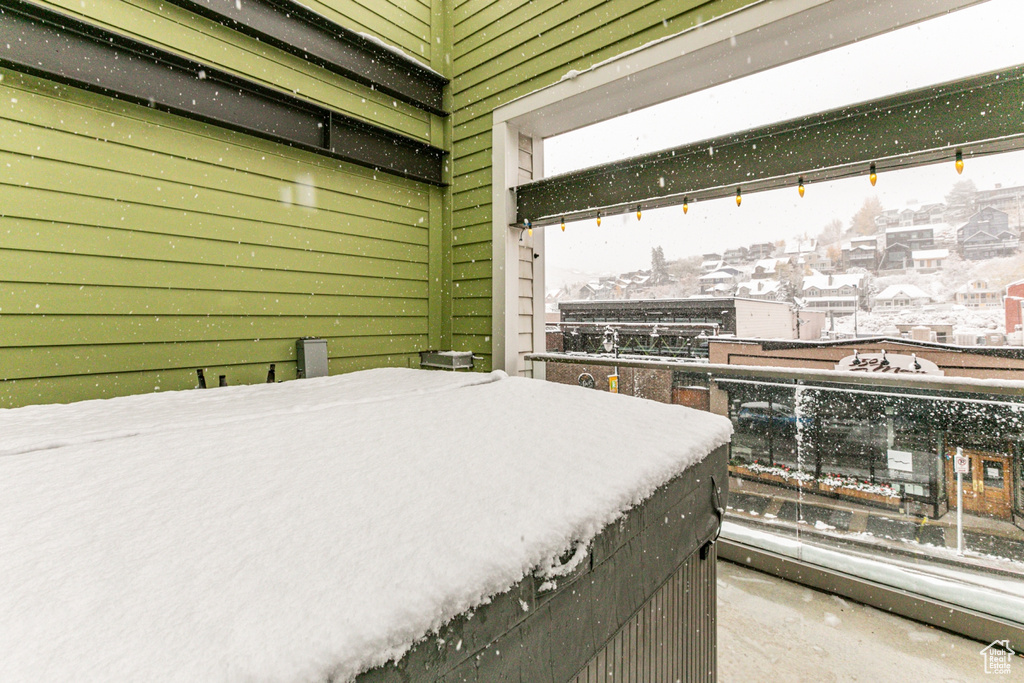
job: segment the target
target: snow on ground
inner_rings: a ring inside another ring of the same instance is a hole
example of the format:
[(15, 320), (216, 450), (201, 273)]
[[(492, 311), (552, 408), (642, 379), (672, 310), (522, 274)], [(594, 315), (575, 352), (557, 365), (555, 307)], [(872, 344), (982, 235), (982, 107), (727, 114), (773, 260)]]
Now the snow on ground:
[(697, 411), (573, 387), (504, 376), (384, 369), (327, 378), (131, 397), (0, 411), (0, 625), (0, 680), (290, 681), (345, 680), (396, 657), (453, 617), (484, 603), (580, 540), (584, 542), (679, 472), (728, 440), (732, 428), (726, 419)]
[[(937, 324), (952, 324), (954, 333), (984, 334), (988, 332), (1005, 330), (1004, 312), (1001, 308), (983, 309), (971, 309), (959, 306), (946, 310), (938, 310), (934, 308), (907, 308), (894, 311), (885, 311), (859, 312), (856, 321), (857, 332), (861, 335), (884, 335), (899, 336), (896, 324), (924, 325)], [(850, 315), (835, 318), (835, 330), (840, 333), (849, 334), (854, 333), (854, 316)]]

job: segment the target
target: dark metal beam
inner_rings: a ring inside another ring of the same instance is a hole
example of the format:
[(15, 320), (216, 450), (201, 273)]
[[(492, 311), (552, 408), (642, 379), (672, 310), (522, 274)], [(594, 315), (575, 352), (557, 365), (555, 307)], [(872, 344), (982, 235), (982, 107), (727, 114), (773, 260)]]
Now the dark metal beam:
[(449, 82), (442, 75), (397, 54), (366, 36), (341, 26), (291, 0), (246, 0), (240, 3), (233, 0), (168, 0), (174, 4), (305, 59), (360, 83), (370, 86), (397, 99), (438, 115), (447, 115), (443, 108), (443, 88)]
[(796, 185), (799, 178), (808, 183), (867, 174), (874, 163), (878, 173), (948, 160), (952, 166), (956, 151), (962, 150), (964, 158), (1024, 148), (1024, 65), (976, 77), (926, 88), (865, 103), (527, 183), (516, 188), (517, 222), (523, 226), (528, 219), (535, 226), (556, 224), (560, 222), (635, 211), (637, 207), (652, 208), (736, 195), (737, 187), (748, 193)]
[(365, 166), (433, 184), (442, 184), (443, 150), (313, 104), (293, 96), (195, 62), (24, 0), (0, 0), (0, 66), (6, 67), (139, 104), (243, 132)]

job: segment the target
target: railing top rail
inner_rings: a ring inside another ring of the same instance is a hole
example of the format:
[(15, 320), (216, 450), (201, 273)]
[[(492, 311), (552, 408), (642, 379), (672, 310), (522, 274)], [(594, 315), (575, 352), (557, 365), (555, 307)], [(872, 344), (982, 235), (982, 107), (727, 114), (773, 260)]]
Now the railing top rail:
[(535, 353), (525, 356), (530, 361), (582, 364), (648, 369), (667, 369), (725, 379), (766, 380), (788, 380), (799, 384), (812, 383), (843, 384), (906, 389), (1015, 397), (1024, 402), (1024, 380), (986, 379), (913, 374), (909, 373), (864, 373), (841, 370), (808, 369), (804, 368), (712, 364), (692, 359), (652, 358), (621, 355), (617, 359), (611, 354), (553, 353)]

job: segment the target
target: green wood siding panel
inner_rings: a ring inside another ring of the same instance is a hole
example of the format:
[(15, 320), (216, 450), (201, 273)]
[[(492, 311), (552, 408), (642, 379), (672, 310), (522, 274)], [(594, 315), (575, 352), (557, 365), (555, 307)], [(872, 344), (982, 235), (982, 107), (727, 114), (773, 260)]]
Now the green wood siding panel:
[[(156, 371), (242, 364), (263, 365), (264, 379), (270, 363), (294, 361), (295, 339), (253, 339), (241, 341), (212, 341), (133, 344), (15, 347), (3, 349), (5, 361), (0, 376), (1, 381), (78, 375), (84, 378), (96, 374), (117, 374), (130, 367), (137, 371)], [(407, 355), (410, 348), (421, 348), (426, 342), (426, 334), (419, 335), (360, 337), (326, 337), (330, 358), (357, 358), (363, 356)], [(286, 341), (290, 344), (290, 354), (280, 348)], [(23, 368), (33, 368), (30, 374)]]
[(467, 244), (460, 243), (453, 248), (453, 263), (461, 263), (489, 260), (491, 256), (491, 249), (489, 243), (481, 241), (477, 243)]
[(372, 123), (429, 142), (431, 115), (310, 63), (173, 5), (155, 0), (130, 0), (82, 3), (77, 0), (43, 0), (43, 4), (114, 31), (225, 70), (274, 88), (291, 93)]
[(270, 363), (277, 363), (279, 379), (294, 377), (295, 340), (308, 335), (327, 338), (331, 372), (385, 365), (409, 366), (428, 345), (432, 188), (197, 122), (0, 69), (0, 380), (0, 407), (194, 386), (196, 368), (205, 368), (212, 384), (221, 373), (233, 384), (264, 381)]
[(310, 297), (308, 293), (262, 292), (231, 290), (204, 290), (156, 289), (144, 286), (116, 285), (91, 285), (87, 288), (76, 284), (17, 282), (8, 284), (0, 292), (0, 316), (27, 314), (50, 315), (131, 315), (137, 313), (146, 315), (213, 316), (323, 316), (356, 317), (370, 312), (385, 317), (427, 317), (427, 301), (423, 298), (411, 298), (323, 294)]
[(365, 0), (358, 2), (351, 0), (299, 0), (301, 4), (347, 28), (372, 35), (396, 47), (402, 48), (407, 55), (415, 57), (429, 67), (433, 55), (432, 44), (431, 7), (429, 2), (421, 2), (417, 0)]
[(299, 326), (311, 336), (328, 338), (344, 336), (348, 340), (355, 337), (383, 337), (416, 335), (426, 333), (426, 318), (398, 318), (313, 316), (151, 316), (135, 315), (45, 316), (33, 315), (5, 315), (0, 318), (0, 335), (6, 347), (44, 347), (118, 345), (131, 344), (134, 339), (143, 339), (146, 344), (206, 342), (255, 341), (254, 332), (263, 340), (278, 339), (292, 340), (292, 333)]
[[(5, 381), (0, 381), (0, 405), (67, 402), (159, 391), (194, 389), (197, 384), (195, 368), (155, 371), (140, 371), (129, 373), (91, 374), (88, 383), (82, 381), (82, 376), (67, 376)], [(336, 374), (378, 367), (419, 367), (418, 354), (386, 354), (361, 356), (354, 358), (330, 358), (329, 373)], [(205, 370), (210, 390), (216, 390), (217, 376), (225, 374), (230, 385), (262, 383), (266, 380), (268, 364), (234, 364), (205, 366)], [(276, 363), (276, 377), (279, 382), (297, 378), (293, 351), (291, 360)]]
[[(585, 0), (569, 3), (552, 0), (466, 0), (452, 8), (454, 72), (452, 85), (453, 244), (485, 243), (490, 241), (490, 198), (491, 112), (499, 105), (553, 83), (572, 69), (583, 70), (599, 62), (752, 3), (752, 0)], [(490, 280), (481, 278), (482, 261), (466, 263), (454, 263), (453, 309), (468, 314), (453, 320), (456, 346), (482, 355), (490, 353), (490, 320), (474, 305), (461, 303), (463, 299), (490, 295)]]

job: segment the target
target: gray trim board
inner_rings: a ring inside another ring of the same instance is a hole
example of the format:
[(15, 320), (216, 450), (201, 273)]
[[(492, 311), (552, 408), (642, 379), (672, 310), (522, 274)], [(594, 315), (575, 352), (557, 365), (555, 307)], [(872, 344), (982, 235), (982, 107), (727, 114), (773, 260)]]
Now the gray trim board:
[(436, 185), (443, 185), (443, 150), (191, 60), (170, 53), (25, 0), (0, 0), (0, 65), (98, 93), (257, 136), (349, 162)]
[(301, 57), (315, 64), (437, 115), (446, 116), (443, 106), (443, 89), (449, 80), (434, 71), (393, 53), (385, 47), (356, 32), (341, 26), (291, 0), (246, 0), (240, 3), (230, 0), (167, 0), (174, 4), (278, 48)]

